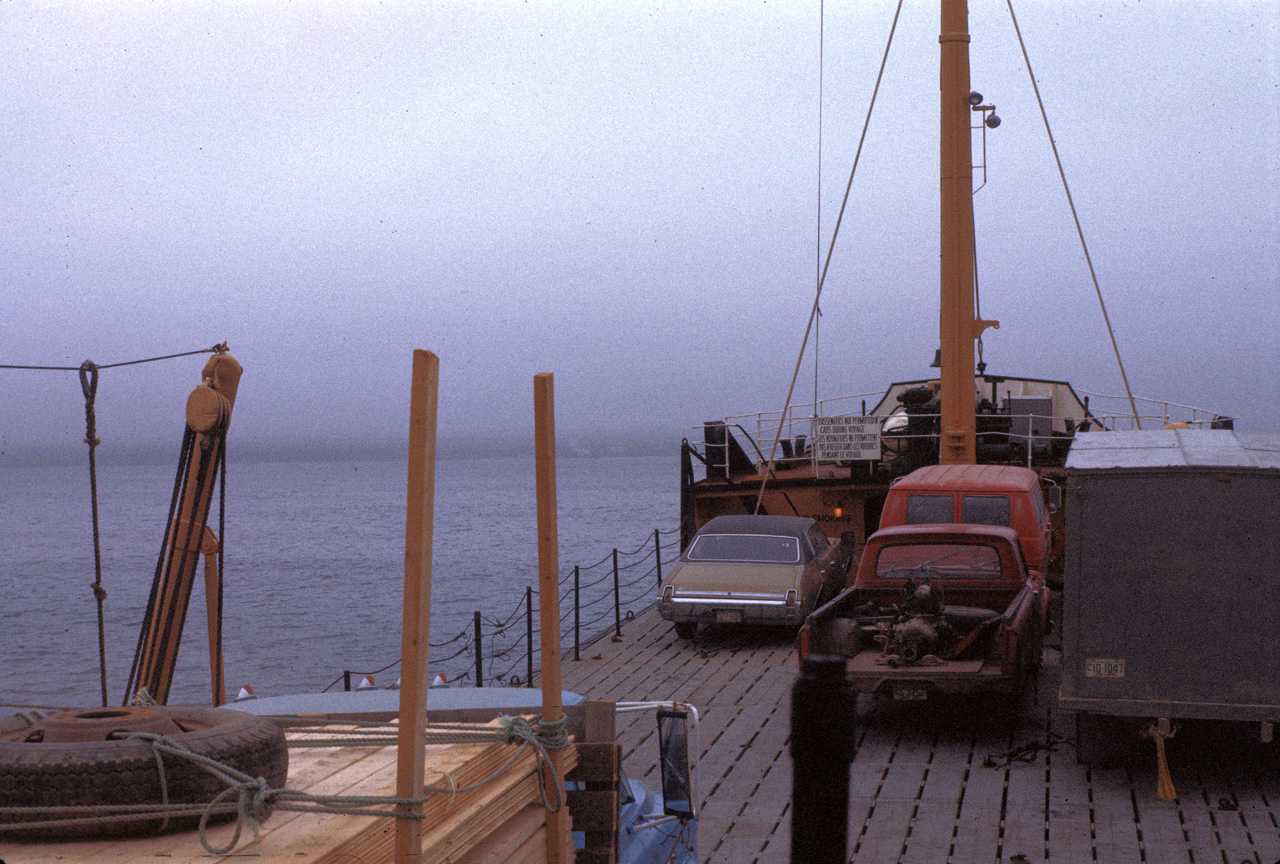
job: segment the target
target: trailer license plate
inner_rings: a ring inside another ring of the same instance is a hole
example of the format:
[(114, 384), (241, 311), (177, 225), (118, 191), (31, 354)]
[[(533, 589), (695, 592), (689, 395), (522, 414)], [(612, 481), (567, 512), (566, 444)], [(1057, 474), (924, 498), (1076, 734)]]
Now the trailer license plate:
[(1107, 659), (1087, 658), (1085, 662), (1085, 676), (1100, 678), (1124, 678), (1124, 659)]
[(924, 684), (914, 683), (899, 683), (894, 685), (893, 692), (893, 697), (896, 700), (911, 701), (923, 701), (927, 700), (927, 688)]
[(743, 613), (741, 610), (723, 609), (718, 609), (715, 613), (715, 619), (717, 623), (742, 623), (743, 619)]

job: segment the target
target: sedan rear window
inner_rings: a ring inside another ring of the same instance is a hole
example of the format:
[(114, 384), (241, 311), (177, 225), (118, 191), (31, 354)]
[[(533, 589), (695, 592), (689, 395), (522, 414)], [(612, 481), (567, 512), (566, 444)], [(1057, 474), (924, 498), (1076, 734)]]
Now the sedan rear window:
[(767, 535), (705, 534), (697, 536), (685, 555), (688, 561), (723, 561), (761, 563), (795, 564), (800, 562), (799, 540), (794, 537)]
[(921, 544), (888, 546), (880, 551), (876, 564), (876, 576), (882, 578), (994, 578), (1000, 575), (999, 553), (994, 547), (974, 544)]

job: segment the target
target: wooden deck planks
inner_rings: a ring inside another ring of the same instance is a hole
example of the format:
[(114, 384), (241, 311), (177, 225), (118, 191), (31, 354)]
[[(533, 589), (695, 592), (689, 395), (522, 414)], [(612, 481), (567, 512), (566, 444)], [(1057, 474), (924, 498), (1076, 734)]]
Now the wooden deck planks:
[[(849, 861), (911, 864), (1027, 861), (1172, 862), (1271, 862), (1280, 859), (1280, 775), (1275, 758), (1220, 765), (1221, 750), (1176, 738), (1169, 755), (1181, 800), (1176, 803), (1158, 801), (1152, 748), (1141, 749), (1127, 768), (1093, 769), (1075, 763), (1073, 715), (1057, 710), (1057, 654), (1051, 646), (1036, 692), (1027, 691), (1021, 709), (1004, 718), (978, 700), (923, 706), (860, 698), (858, 712), (858, 752), (849, 774)], [(687, 699), (701, 710), (699, 781), (704, 800), (698, 847), (703, 861), (773, 864), (789, 859), (791, 766), (788, 745), (791, 689), (798, 666), (788, 635), (766, 630), (724, 631), (706, 628), (694, 642), (679, 640), (651, 609), (625, 625), (622, 643), (601, 640), (583, 654), (602, 659), (565, 664), (566, 687), (593, 697), (633, 699), (660, 697)], [(628, 772), (656, 786), (656, 751), (651, 714), (618, 720)], [(1026, 746), (1029, 760), (985, 768), (983, 759)], [(1220, 798), (1239, 809), (1222, 809)]]

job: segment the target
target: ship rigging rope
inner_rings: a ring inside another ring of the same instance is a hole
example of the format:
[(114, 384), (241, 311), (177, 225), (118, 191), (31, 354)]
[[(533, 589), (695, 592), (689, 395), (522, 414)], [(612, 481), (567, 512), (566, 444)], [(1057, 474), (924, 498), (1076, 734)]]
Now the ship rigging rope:
[(894, 35), (902, 7), (902, 0), (898, 1), (868, 108), (844, 194), (815, 293), (815, 296), (784, 406), (768, 459), (768, 471), (762, 478), (754, 513), (759, 514), (768, 479), (771, 475), (784, 424), (789, 411), (805, 350), (818, 313), (821, 295), (828, 274), (832, 256), (849, 198), (852, 184), (858, 165)]
[[(162, 670), (164, 647), (180, 639), (187, 607), (176, 601), (177, 589), (164, 583), (164, 573), (176, 572), (175, 561), (187, 562), (188, 556), (199, 558), (197, 534), (205, 526), (210, 508), (208, 503), (187, 522), (184, 536), (179, 538), (178, 533), (183, 528), (175, 520), (179, 502), (187, 497), (192, 461), (198, 460), (194, 490), (191, 494), (192, 500), (203, 501), (207, 470), (212, 459), (220, 482), (219, 505), (219, 531), (225, 530), (225, 458), (226, 430), (217, 433), (213, 446), (196, 448), (196, 432), (187, 426), (184, 433), (165, 532), (133, 661), (123, 704), (131, 705), (141, 689), (151, 697), (166, 701), (168, 693), (151, 693), (156, 685), (167, 687), (163, 680), (171, 674)], [(214, 601), (216, 614), (216, 633), (222, 632), (222, 580), (219, 576), (218, 594)], [(221, 664), (221, 646), (210, 644), (210, 650), (219, 668)], [(225, 566), (220, 556), (218, 563), (219, 575)]]
[(89, 463), (95, 579), (91, 584), (97, 607), (100, 682), (102, 705), (106, 708), (109, 701), (107, 683), (104, 608), (107, 593), (102, 584), (102, 567), (96, 465), (96, 447), (102, 442), (96, 435), (96, 419), (95, 402), (100, 370), (165, 360), (205, 353), (215, 353), (226, 348), (225, 342), (209, 348), (161, 356), (101, 365), (87, 360), (79, 366), (53, 366), (14, 364), (0, 364), (0, 369), (55, 371), (73, 371), (78, 372), (85, 400), (86, 424), (85, 442), (89, 449)]
[(1065, 174), (1057, 146), (1049, 123), (1044, 105), (1012, 4), (1012, 0), (1006, 0), (1007, 5), (1028, 73), (1033, 88), (1072, 215), (1100, 307), (1130, 404), (1135, 423), (1141, 430), (1141, 422), (1119, 350), (1117, 341), (1107, 311), (1100, 287)]
[[(226, 350), (226, 343), (221, 343), (212, 347), (174, 354), (109, 364), (95, 365), (96, 369), (107, 369), (177, 358), (205, 353), (215, 353)], [(80, 371), (84, 366), (53, 366), (9, 364), (0, 364), (0, 369), (41, 370), (64, 371)]]
[(98, 631), (100, 679), (102, 706), (107, 708), (108, 702), (105, 639), (104, 606), (106, 591), (102, 585), (102, 571), (95, 447), (101, 443), (96, 434), (96, 421), (95, 404), (99, 368), (92, 361), (86, 360), (79, 370), (79, 376), (85, 400), (86, 426), (85, 442), (89, 449), (89, 463), (95, 579), (91, 586), (96, 600)]

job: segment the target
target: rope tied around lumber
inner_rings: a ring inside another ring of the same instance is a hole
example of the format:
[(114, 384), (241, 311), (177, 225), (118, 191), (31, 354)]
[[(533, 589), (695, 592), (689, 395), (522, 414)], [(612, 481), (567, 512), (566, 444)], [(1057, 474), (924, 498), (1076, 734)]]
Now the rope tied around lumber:
[[(534, 749), (543, 806), (550, 812), (559, 812), (563, 804), (562, 782), (546, 751), (569, 746), (563, 718), (553, 724), (539, 718), (536, 725), (526, 718), (502, 716), (498, 727), (455, 724), (427, 728), (427, 743), (443, 744), (498, 742), (520, 745), (514, 754), (488, 776), (467, 786), (458, 786), (448, 774), (449, 786), (424, 785), (424, 796), (409, 798), (386, 796), (317, 795), (287, 788), (272, 788), (263, 777), (252, 777), (230, 766), (194, 752), (166, 735), (140, 732), (120, 733), (116, 739), (139, 739), (150, 742), (160, 778), (161, 804), (63, 806), (59, 807), (0, 807), (0, 816), (56, 817), (0, 824), (0, 833), (18, 830), (163, 819), (156, 833), (162, 833), (173, 818), (199, 816), (199, 836), (202, 847), (211, 855), (226, 855), (236, 848), (247, 827), (255, 842), (261, 837), (261, 824), (276, 810), (340, 815), (424, 819), (423, 812), (396, 808), (424, 805), (433, 793), (455, 795), (473, 791), (493, 782), (515, 763), (528, 747)], [(227, 787), (207, 803), (170, 803), (164, 755), (186, 759), (221, 780)], [(334, 735), (311, 742), (290, 741), (288, 746), (385, 746), (398, 740), (379, 730), (345, 730), (345, 737)], [(208, 820), (221, 815), (235, 815), (232, 837), (222, 846), (215, 847), (207, 837)], [(547, 771), (556, 792), (554, 804), (547, 798)]]

